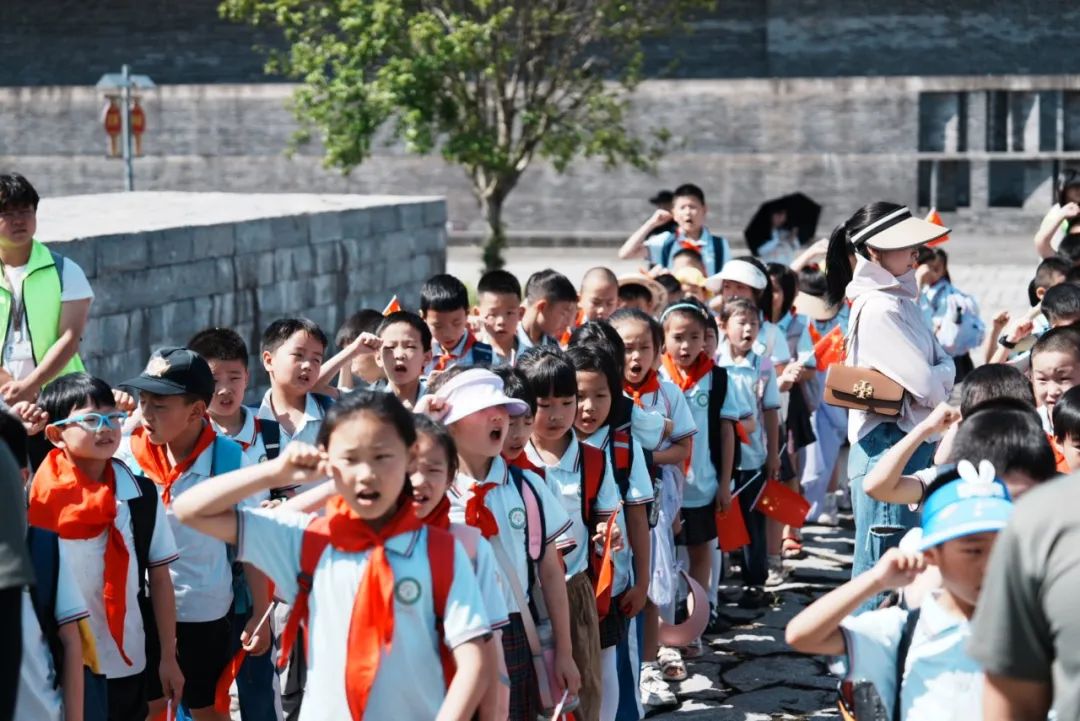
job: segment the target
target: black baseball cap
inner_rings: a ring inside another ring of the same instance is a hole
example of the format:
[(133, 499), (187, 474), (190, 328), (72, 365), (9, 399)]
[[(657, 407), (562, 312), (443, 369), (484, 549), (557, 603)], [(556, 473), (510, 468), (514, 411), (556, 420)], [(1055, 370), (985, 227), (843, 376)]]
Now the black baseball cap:
[(671, 204), (674, 199), (674, 195), (672, 191), (668, 190), (662, 190), (648, 200), (652, 205), (662, 205)]
[(138, 377), (119, 384), (123, 387), (160, 395), (172, 395), (189, 394), (208, 399), (215, 393), (215, 382), (208, 363), (196, 352), (183, 347), (163, 347), (153, 352), (143, 372)]

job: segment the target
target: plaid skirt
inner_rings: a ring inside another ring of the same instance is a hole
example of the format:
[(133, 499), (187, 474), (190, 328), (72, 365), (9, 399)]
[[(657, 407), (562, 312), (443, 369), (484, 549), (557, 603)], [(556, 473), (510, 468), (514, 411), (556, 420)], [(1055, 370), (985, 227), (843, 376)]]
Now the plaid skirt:
[(535, 721), (540, 711), (539, 694), (532, 661), (532, 655), (520, 613), (510, 613), (508, 625), (502, 628), (502, 644), (510, 685), (509, 721)]

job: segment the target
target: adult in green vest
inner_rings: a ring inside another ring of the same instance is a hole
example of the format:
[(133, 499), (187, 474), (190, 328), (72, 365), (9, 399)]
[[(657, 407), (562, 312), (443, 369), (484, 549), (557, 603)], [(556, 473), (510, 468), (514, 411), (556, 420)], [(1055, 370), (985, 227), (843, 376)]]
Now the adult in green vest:
[(79, 345), (88, 318), (93, 292), (82, 269), (73, 261), (53, 252), (34, 238), (39, 195), (25, 177), (12, 173), (0, 175), (0, 285), (0, 365), (10, 377), (4, 376), (0, 394), (8, 405), (35, 399), (41, 387), (59, 375), (84, 370), (78, 354)]

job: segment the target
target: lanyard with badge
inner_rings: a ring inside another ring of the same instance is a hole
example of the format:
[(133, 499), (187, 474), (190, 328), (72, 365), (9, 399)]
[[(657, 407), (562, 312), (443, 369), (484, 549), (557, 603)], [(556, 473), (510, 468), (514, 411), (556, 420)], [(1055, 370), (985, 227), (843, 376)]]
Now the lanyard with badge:
[(11, 295), (12, 299), (12, 311), (9, 315), (8, 337), (9, 341), (5, 345), (3, 352), (3, 358), (4, 362), (19, 361), (33, 361), (33, 353), (31, 341), (25, 320), (26, 308), (25, 300), (21, 291), (17, 293), (14, 288), (16, 284), (12, 283)]

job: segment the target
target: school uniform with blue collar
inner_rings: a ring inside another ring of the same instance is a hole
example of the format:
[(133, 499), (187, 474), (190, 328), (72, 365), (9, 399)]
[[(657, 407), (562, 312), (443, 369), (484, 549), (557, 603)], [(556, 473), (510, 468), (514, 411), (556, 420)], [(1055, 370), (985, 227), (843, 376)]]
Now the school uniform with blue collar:
[(955, 288), (948, 278), (943, 278), (931, 286), (921, 290), (918, 303), (941, 346), (954, 360), (956, 367), (956, 381), (960, 382), (974, 367), (968, 353), (982, 344), (985, 336), (985, 325), (980, 317), (978, 305), (974, 298)]
[[(306, 395), (304, 417), (299, 427), (291, 434), (282, 426), (280, 433), (280, 439), (281, 451), (294, 440), (315, 446), (318, 434), (327, 412), (334, 402), (330, 397), (308, 392)], [(257, 418), (276, 421), (277, 417), (272, 400), (272, 390), (267, 390), (257, 412)]]
[(721, 236), (714, 236), (708, 229), (703, 227), (700, 238), (696, 240), (689, 238), (678, 228), (648, 238), (644, 243), (652, 263), (667, 268), (671, 268), (671, 260), (678, 251), (684, 248), (692, 249), (701, 256), (705, 269), (705, 276), (717, 275), (731, 257), (730, 247), (727, 239)]
[[(427, 552), (427, 527), (393, 536), (385, 542), (386, 553), (395, 581), (392, 650), (381, 657), (364, 713), (365, 719), (431, 719), (437, 716), (446, 694), (439, 652), (440, 642), (452, 648), (485, 636), (491, 631), (471, 563), (461, 543), (455, 543), (453, 574), (443, 620), (443, 638), (437, 637), (431, 568)], [(356, 596), (372, 551), (350, 553), (328, 545), (318, 560), (309, 599), (308, 634), (310, 653), (304, 703), (299, 716), (301, 721), (351, 718), (344, 673), (348, 656), (348, 632)], [(279, 595), (290, 602), (297, 596), (303, 538), (313, 515), (245, 508), (238, 513), (240, 559), (261, 568), (274, 582)]]
[(559, 346), (558, 339), (546, 334), (542, 334), (540, 340), (535, 344), (529, 336), (522, 323), (519, 323), (516, 336), (517, 344), (516, 358), (526, 351), (536, 346), (546, 346), (544, 345)]
[(772, 368), (763, 368), (764, 360), (752, 351), (738, 360), (731, 355), (729, 342), (725, 339), (720, 347), (721, 365), (728, 373), (728, 396), (733, 398), (741, 409), (740, 418), (753, 417), (756, 427), (748, 433), (749, 443), (741, 444), (735, 484), (741, 490), (738, 499), (751, 541), (743, 548), (744, 562), (744, 579), (749, 586), (764, 585), (767, 574), (766, 517), (752, 507), (767, 479), (763, 472), (767, 457), (764, 412), (780, 409), (780, 400), (775, 372)]
[[(425, 377), (429, 375), (436, 370), (444, 371), (457, 365), (493, 367), (500, 364), (502, 359), (495, 353), (491, 345), (479, 340), (471, 331), (467, 331), (453, 348), (448, 350), (442, 348), (437, 340), (432, 339), (432, 360), (426, 365), (424, 373)], [(440, 360), (443, 356), (447, 359), (440, 368)]]

